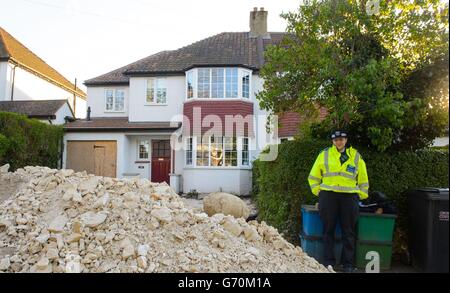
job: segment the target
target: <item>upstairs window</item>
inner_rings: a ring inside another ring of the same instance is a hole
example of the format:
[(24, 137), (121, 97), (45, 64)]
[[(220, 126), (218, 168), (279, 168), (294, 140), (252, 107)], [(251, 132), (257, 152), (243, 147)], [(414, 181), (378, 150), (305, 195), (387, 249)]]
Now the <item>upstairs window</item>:
[(226, 97), (233, 98), (237, 98), (238, 94), (238, 69), (236, 68), (226, 68)]
[[(215, 68), (199, 68), (187, 73), (187, 80), (186, 84), (187, 88), (187, 98), (189, 99), (194, 97), (194, 74), (197, 73), (196, 87), (197, 91), (196, 98), (216, 98), (220, 99), (225, 98), (238, 98), (239, 94), (239, 83), (238, 76), (239, 68)], [(250, 71), (244, 71), (247, 75), (247, 81), (243, 89), (245, 90), (246, 97), (249, 97), (250, 85)]]
[(198, 87), (197, 85), (198, 93), (198, 98), (209, 98), (210, 96), (210, 69), (205, 68), (202, 68), (198, 69)]
[(167, 102), (167, 95), (166, 80), (164, 79), (153, 78), (147, 80), (147, 85), (146, 102), (149, 104), (166, 104)]
[(243, 97), (248, 99), (250, 96), (250, 72), (246, 71), (243, 72), (242, 83), (242, 95)]
[(125, 94), (123, 90), (117, 90), (109, 89), (105, 91), (105, 110), (107, 111), (116, 112), (120, 112), (124, 111), (124, 104)]
[(189, 99), (194, 97), (194, 79), (193, 81), (194, 73), (191, 71), (190, 70), (187, 74), (187, 98)]

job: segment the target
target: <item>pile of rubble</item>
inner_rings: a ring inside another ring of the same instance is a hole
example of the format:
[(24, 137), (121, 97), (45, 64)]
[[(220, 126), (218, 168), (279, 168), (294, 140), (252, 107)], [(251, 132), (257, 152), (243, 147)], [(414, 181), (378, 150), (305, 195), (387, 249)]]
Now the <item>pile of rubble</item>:
[(180, 197), (166, 184), (153, 183), (145, 179), (118, 179), (89, 175), (84, 172), (76, 173), (72, 170), (56, 170), (43, 167), (26, 167), (13, 172), (0, 174), (9, 178), (20, 177), (29, 181), (18, 192), (0, 204), (0, 250), (8, 248), (14, 252), (7, 255), (0, 255), (0, 272), (195, 272), (329, 272), (326, 268), (281, 237), (275, 228), (253, 221), (248, 223), (242, 218), (217, 214), (210, 217), (204, 213), (197, 213), (185, 207)]

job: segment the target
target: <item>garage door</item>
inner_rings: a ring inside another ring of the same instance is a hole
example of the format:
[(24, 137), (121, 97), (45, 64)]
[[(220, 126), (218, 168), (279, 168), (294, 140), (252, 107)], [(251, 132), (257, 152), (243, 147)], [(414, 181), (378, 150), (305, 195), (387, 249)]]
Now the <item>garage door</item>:
[(116, 165), (117, 141), (67, 141), (67, 155), (66, 168), (75, 170), (76, 171), (83, 171), (100, 176), (116, 177)]

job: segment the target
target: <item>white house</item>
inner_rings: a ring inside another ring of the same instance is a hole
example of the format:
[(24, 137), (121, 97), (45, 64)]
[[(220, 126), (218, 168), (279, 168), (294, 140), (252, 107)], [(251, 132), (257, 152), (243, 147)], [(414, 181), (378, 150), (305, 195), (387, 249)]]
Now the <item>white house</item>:
[[(86, 94), (63, 76), (2, 28), (0, 26), (0, 110), (16, 112), (24, 114), (31, 113), (30, 117), (37, 118), (50, 123), (56, 123), (60, 124), (64, 123), (64, 115), (74, 118), (76, 113), (85, 113), (86, 105)], [(54, 100), (63, 100), (67, 103), (54, 102)], [(24, 101), (36, 101), (36, 103), (24, 103)], [(49, 109), (56, 110), (52, 113), (48, 112)], [(54, 108), (60, 105), (57, 109)]]
[(266, 133), (266, 112), (260, 108), (255, 94), (262, 90), (263, 82), (258, 73), (264, 62), (264, 51), (269, 45), (280, 43), (285, 33), (267, 31), (267, 11), (254, 9), (250, 14), (250, 32), (224, 32), (175, 50), (160, 52), (95, 78), (86, 81), (88, 114), (86, 119), (79, 120), (66, 124), (64, 157), (64, 167), (112, 177), (140, 176), (156, 182), (167, 181), (178, 191), (186, 193), (191, 191), (204, 192), (224, 191), (242, 195), (250, 194), (251, 188), (251, 164), (265, 146), (276, 141), (271, 140), (276, 132)]

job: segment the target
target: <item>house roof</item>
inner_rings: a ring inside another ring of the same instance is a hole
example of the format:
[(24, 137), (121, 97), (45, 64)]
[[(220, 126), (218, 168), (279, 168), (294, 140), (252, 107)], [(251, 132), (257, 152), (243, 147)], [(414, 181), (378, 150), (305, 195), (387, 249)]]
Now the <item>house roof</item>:
[(61, 74), (45, 62), (1, 27), (0, 28), (0, 61), (8, 61), (48, 81), (69, 92), (74, 93), (78, 96), (85, 99), (87, 95), (79, 88), (75, 91), (75, 85), (68, 80)]
[(85, 119), (79, 119), (72, 122), (67, 123), (64, 127), (66, 131), (70, 132), (103, 131), (152, 131), (157, 132), (174, 131), (181, 126), (181, 122), (174, 125), (169, 122), (129, 122), (128, 117), (96, 117), (89, 120)]
[(50, 119), (55, 119), (57, 111), (65, 104), (67, 104), (72, 112), (72, 116), (74, 116), (71, 108), (67, 101), (68, 100), (28, 100), (24, 101), (0, 101), (0, 111), (11, 112), (22, 114), (26, 115), (31, 118)]
[(249, 32), (225, 32), (207, 38), (178, 49), (169, 51), (162, 51), (100, 76), (85, 81), (85, 85), (128, 84), (130, 75), (157, 75), (184, 74), (185, 71), (193, 67), (210, 66), (240, 66), (247, 67), (254, 70), (258, 70), (264, 63), (263, 55), (265, 50), (268, 45), (279, 44), (286, 33), (278, 32), (274, 32), (270, 33), (270, 38), (259, 38), (249, 37)]

